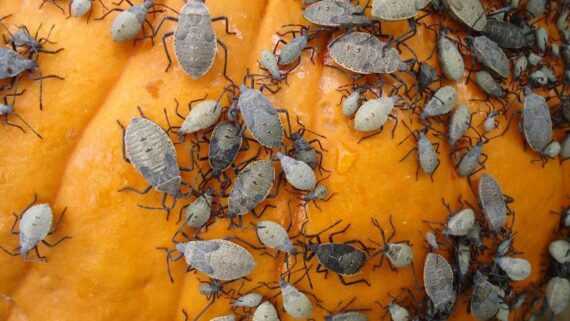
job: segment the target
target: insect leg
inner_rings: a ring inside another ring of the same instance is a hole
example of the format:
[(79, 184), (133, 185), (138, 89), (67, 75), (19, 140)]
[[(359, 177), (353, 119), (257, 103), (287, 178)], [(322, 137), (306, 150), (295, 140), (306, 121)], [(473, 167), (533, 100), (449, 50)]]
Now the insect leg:
[(143, 195), (148, 193), (152, 188), (152, 185), (148, 185), (144, 190), (138, 190), (132, 187), (127, 186), (127, 187), (122, 188), (118, 190), (120, 192), (124, 191), (128, 191), (135, 192), (135, 193)]
[(50, 235), (56, 232), (59, 227), (62, 220), (66, 212), (67, 208), (66, 206), (62, 212), (59, 217), (58, 221), (55, 226), (48, 234), (49, 235)]
[(44, 240), (40, 241), (46, 245), (46, 246), (50, 247), (54, 247), (58, 245), (65, 240), (73, 238), (69, 236), (65, 236), (63, 237), (52, 244)]
[(211, 22), (221, 21), (225, 21), (225, 32), (228, 34), (235, 35), (236, 33), (237, 32), (233, 32), (229, 31), (229, 25), (228, 18), (225, 16), (219, 16), (211, 19)]
[(113, 12), (117, 11), (120, 12), (124, 11), (123, 9), (119, 8), (115, 8), (108, 10), (104, 15), (100, 17), (94, 18), (94, 20), (102, 20), (108, 15)]
[[(166, 38), (167, 38), (174, 35), (174, 33), (175, 32), (171, 31), (163, 34), (162, 40), (164, 49), (168, 62), (165, 72), (167, 72), (169, 68), (172, 63), (172, 60), (169, 53), (166, 42)], [(157, 29), (158, 31), (158, 28)]]
[(360, 279), (352, 281), (346, 281), (342, 275), (338, 274), (339, 279), (341, 280), (342, 284), (348, 286), (361, 283), (364, 283), (370, 287), (371, 285), (368, 281), (364, 279)]

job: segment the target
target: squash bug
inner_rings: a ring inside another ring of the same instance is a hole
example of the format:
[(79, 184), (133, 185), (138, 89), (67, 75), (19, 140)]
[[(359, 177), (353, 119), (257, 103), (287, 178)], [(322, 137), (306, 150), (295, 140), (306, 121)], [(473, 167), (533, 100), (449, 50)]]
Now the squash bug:
[[(245, 277), (255, 269), (256, 263), (252, 255), (244, 248), (232, 242), (222, 239), (216, 239), (204, 241), (200, 240), (183, 243), (176, 243), (175, 249), (157, 248), (166, 252), (167, 270), (171, 281), (174, 282), (170, 269), (170, 261), (175, 262), (184, 257), (188, 266), (187, 271), (197, 270), (205, 274), (210, 278), (223, 281), (229, 281), (239, 279)], [(181, 253), (173, 257), (173, 255), (176, 251)]]
[[(53, 215), (52, 210), (49, 204), (44, 203), (40, 204), (36, 204), (38, 195), (34, 194), (34, 200), (18, 215), (13, 213), (15, 220), (11, 230), (11, 234), (19, 235), (20, 241), (20, 245), (12, 252), (0, 245), (0, 249), (12, 256), (22, 255), (25, 262), (31, 262), (40, 261), (47, 262), (47, 258), (41, 255), (38, 248), (40, 242), (50, 247), (54, 247), (67, 239), (72, 239), (68, 236), (63, 237), (52, 244), (45, 240), (46, 236), (51, 235), (57, 231), (67, 209), (63, 210), (57, 223), (52, 227)], [(29, 254), (32, 250), (35, 251), (36, 259), (29, 259)], [(19, 231), (15, 230), (16, 225), (19, 220)]]
[[(367, 259), (367, 252), (368, 248), (359, 240), (355, 239), (339, 243), (334, 243), (334, 236), (341, 234), (347, 231), (350, 226), (350, 223), (343, 229), (330, 234), (328, 238), (329, 243), (323, 243), (320, 237), (323, 233), (333, 228), (337, 225), (341, 223), (341, 219), (330, 226), (315, 234), (306, 234), (306, 221), (301, 230), (301, 235), (309, 241), (301, 244), (304, 248), (304, 253), (303, 255), (305, 264), (314, 257), (316, 256), (319, 263), (316, 269), (316, 273), (325, 273), (325, 278), (329, 270), (336, 272), (343, 285), (352, 285), (360, 283), (364, 283), (371, 286), (365, 279), (360, 279), (352, 281), (346, 281), (343, 277), (356, 275), (360, 273)], [(363, 248), (361, 249), (350, 244), (358, 244)]]
[(231, 79), (227, 74), (227, 47), (221, 40), (217, 38), (212, 26), (212, 22), (217, 21), (225, 21), (226, 33), (231, 34), (237, 34), (234, 32), (230, 32), (228, 18), (224, 16), (211, 18), (208, 8), (202, 0), (186, 0), (185, 4), (181, 9), (179, 17), (167, 16), (162, 19), (154, 32), (152, 37), (154, 38), (164, 22), (169, 20), (178, 22), (175, 31), (166, 32), (162, 37), (163, 46), (168, 62), (166, 72), (172, 63), (166, 44), (166, 39), (174, 35), (175, 37), (174, 46), (176, 58), (183, 69), (192, 79), (197, 80), (207, 73), (213, 65), (217, 50), (216, 43), (225, 51), (223, 74), (226, 79), (233, 83)]

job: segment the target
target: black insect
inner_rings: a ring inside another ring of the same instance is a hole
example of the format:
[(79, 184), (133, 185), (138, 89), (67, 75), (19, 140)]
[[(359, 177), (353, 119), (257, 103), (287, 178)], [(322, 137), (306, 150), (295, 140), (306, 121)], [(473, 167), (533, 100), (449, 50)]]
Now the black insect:
[[(319, 263), (316, 268), (316, 273), (324, 273), (326, 278), (329, 270), (335, 272), (344, 285), (351, 285), (360, 283), (364, 283), (370, 286), (370, 283), (364, 279), (360, 279), (352, 281), (345, 281), (344, 276), (354, 276), (360, 273), (367, 259), (369, 248), (364, 245), (360, 240), (356, 239), (349, 240), (342, 243), (334, 243), (334, 236), (345, 233), (351, 225), (349, 224), (341, 230), (330, 234), (328, 238), (329, 243), (323, 243), (320, 236), (342, 222), (341, 219), (330, 226), (315, 234), (306, 234), (306, 221), (301, 230), (301, 235), (305, 238), (305, 242), (300, 244), (304, 249), (303, 257), (305, 266), (312, 258), (316, 256)], [(362, 249), (356, 247), (350, 244), (356, 244), (360, 245)]]

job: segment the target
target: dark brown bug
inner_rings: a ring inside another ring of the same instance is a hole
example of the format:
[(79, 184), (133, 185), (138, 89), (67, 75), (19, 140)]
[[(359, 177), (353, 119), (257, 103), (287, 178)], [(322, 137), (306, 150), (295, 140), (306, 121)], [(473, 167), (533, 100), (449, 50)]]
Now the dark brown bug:
[[(370, 249), (364, 245), (360, 240), (355, 239), (339, 243), (334, 243), (334, 236), (341, 234), (346, 232), (350, 226), (350, 223), (342, 230), (332, 233), (328, 237), (329, 243), (322, 243), (320, 236), (327, 231), (340, 224), (343, 220), (339, 220), (330, 226), (315, 234), (306, 234), (306, 221), (303, 225), (301, 234), (309, 241), (301, 243), (305, 250), (303, 255), (305, 267), (307, 262), (316, 256), (319, 263), (316, 269), (316, 273), (324, 273), (326, 278), (329, 270), (335, 272), (344, 285), (351, 285), (360, 283), (364, 283), (370, 286), (369, 282), (364, 279), (360, 279), (352, 281), (345, 281), (344, 276), (353, 276), (359, 274), (363, 267), (367, 259), (367, 251)], [(358, 244), (363, 248), (360, 249), (350, 244)]]

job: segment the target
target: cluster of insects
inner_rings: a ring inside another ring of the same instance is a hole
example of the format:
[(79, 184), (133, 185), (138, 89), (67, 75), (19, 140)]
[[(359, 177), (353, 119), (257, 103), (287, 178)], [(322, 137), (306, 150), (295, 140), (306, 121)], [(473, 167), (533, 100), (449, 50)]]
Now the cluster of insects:
[[(303, 16), (310, 25), (286, 24), (274, 49), (261, 51), (259, 59), (260, 74), (247, 72), (240, 85), (227, 74), (228, 49), (212, 28), (212, 22), (224, 20), (226, 33), (232, 36), (227, 16), (212, 17), (204, 0), (186, 0), (179, 10), (151, 0), (138, 3), (122, 0), (110, 7), (98, 0), (105, 13), (94, 20), (102, 20), (113, 14), (111, 33), (113, 42), (154, 41), (166, 21), (177, 23), (174, 29), (161, 34), (168, 70), (172, 63), (166, 40), (173, 35), (175, 60), (192, 79), (199, 79), (212, 69), (219, 45), (225, 53), (223, 73), (228, 83), (214, 99), (200, 98), (190, 102), (186, 113), (174, 108), (179, 124), (172, 123), (165, 108), (166, 129), (142, 113), (125, 124), (116, 120), (123, 133), (123, 157), (149, 184), (142, 189), (126, 186), (120, 191), (147, 194), (153, 189), (163, 194), (160, 206), (140, 204), (140, 208), (165, 212), (167, 221), (178, 202), (183, 202), (171, 247), (158, 247), (165, 253), (168, 276), (175, 282), (169, 266), (184, 258), (186, 269), (209, 278), (200, 282), (199, 291), (209, 303), (194, 317), (182, 310), (186, 319), (198, 320), (221, 296), (231, 300), (230, 313), (210, 320), (280, 320), (275, 298), (281, 297), (282, 310), (294, 319), (310, 319), (315, 306), (327, 312), (326, 320), (364, 321), (372, 307), (353, 308), (354, 299), (331, 310), (314, 294), (298, 285), (304, 280), (312, 290), (311, 272), (327, 276), (331, 271), (343, 285), (371, 286), (362, 272), (367, 262), (375, 260), (374, 269), (381, 268), (385, 260), (392, 271), (410, 270), (417, 289), (404, 289), (387, 304), (376, 303), (394, 321), (446, 320), (453, 314), (461, 295), (468, 295), (468, 311), (478, 320), (509, 320), (527, 305), (530, 312), (520, 317), (562, 313), (570, 302), (570, 213), (566, 208), (561, 215), (560, 238), (549, 245), (548, 279), (536, 291), (520, 290), (516, 284), (530, 277), (531, 265), (514, 246), (514, 212), (508, 207), (514, 200), (505, 194), (496, 178), (483, 172), (487, 158), (482, 148), (492, 140), (506, 133), (515, 115), (520, 114), (520, 128), (525, 146), (536, 152), (543, 167), (549, 159), (560, 157), (562, 161), (570, 158), (570, 98), (566, 87), (570, 81), (570, 31), (567, 21), (570, 3), (563, 1), (529, 0), (523, 6), (516, 1), (504, 1), (507, 7), (500, 8), (492, 1), (486, 9), (480, 0), (370, 0), (362, 7), (358, 1), (334, 0), (304, 1)], [(380, 238), (335, 241), (335, 236), (347, 233), (351, 224), (340, 220), (317, 233), (308, 233), (308, 217), (297, 223), (291, 213), (288, 226), (262, 217), (276, 206), (269, 204), (284, 189), (299, 199), (301, 208), (331, 199), (334, 195), (322, 182), (332, 173), (323, 166), (325, 136), (308, 129), (298, 117), (292, 121), (287, 109), (275, 108), (268, 96), (287, 86), (287, 77), (299, 66), (306, 50), (313, 60), (322, 39), (327, 39), (326, 51), (335, 64), (329, 65), (351, 79), (350, 84), (337, 88), (343, 95), (340, 103), (343, 115), (354, 120), (354, 130), (363, 134), (358, 143), (381, 133), (389, 119), (393, 120), (392, 137), (400, 120), (395, 111), (408, 110), (411, 122), (401, 122), (410, 134), (403, 141), (413, 138), (417, 145), (401, 158), (402, 162), (415, 150), (417, 161), (416, 179), (421, 171), (432, 179), (440, 164), (437, 138), (448, 143), (458, 176), (467, 178), (478, 202), (477, 207), (459, 199), (460, 209), (454, 210), (443, 200), (449, 218), (444, 222), (424, 222), (430, 231), (426, 233), (427, 256), (423, 264), (423, 284), (417, 276), (412, 243), (397, 239), (396, 227), (391, 216), (384, 227), (377, 218), (370, 219)], [(41, 53), (54, 54), (63, 49), (45, 48), (54, 43), (37, 31), (33, 37), (25, 26), (6, 27), (7, 16), (0, 19), (6, 47), (0, 49), (0, 76), (9, 82), (0, 90), (6, 93), (0, 109), (7, 125), (26, 130), (8, 119), (13, 114), (41, 139), (40, 135), (14, 111), (19, 83), (24, 71), (40, 83), (40, 110), (42, 79), (62, 77), (42, 74), (38, 62)], [(37, 248), (40, 242), (52, 247), (71, 237), (64, 237), (52, 244), (44, 239), (57, 229), (65, 210), (54, 227), (51, 207), (47, 204), (35, 204), (36, 200), (16, 217), (12, 232), (20, 235), (20, 246), (13, 251), (0, 246), (4, 252), (33, 261), (46, 261)], [(254, 282), (248, 277), (258, 264), (251, 252), (283, 259), (287, 269), (273, 282)], [(462, 80), (474, 82), (485, 95), (486, 111), (473, 111), (465, 104), (455, 106), (459, 99), (457, 87)], [(422, 61), (406, 42), (414, 38), (420, 27), (437, 35), (431, 56)], [(70, 0), (69, 17), (91, 16), (93, 0)], [(216, 221), (227, 221), (228, 237), (204, 240), (201, 234)], [(398, 36), (382, 33), (382, 22), (407, 21), (410, 29)], [(254, 230), (259, 244), (254, 244), (232, 234), (232, 230)], [(181, 164), (176, 146), (181, 144), (190, 154), (190, 164)], [(542, 21), (556, 24), (558, 39), (537, 24)], [(147, 19), (149, 14), (169, 12), (155, 25)], [(479, 126), (472, 123), (474, 113), (486, 112), (485, 120)], [(432, 66), (431, 57), (436, 52), (442, 75)], [(50, 3), (65, 11), (58, 0), (42, 0), (41, 4)], [(422, 20), (429, 16), (440, 23), (429, 25)], [(414, 58), (402, 59), (402, 48)], [(556, 129), (567, 134), (558, 141)], [(522, 105), (521, 110), (513, 110), (516, 102)], [(261, 289), (275, 294), (262, 296)], [(302, 226), (292, 233), (292, 226)], [(28, 257), (33, 250), (37, 258)], [(236, 290), (231, 283), (242, 285)]]

